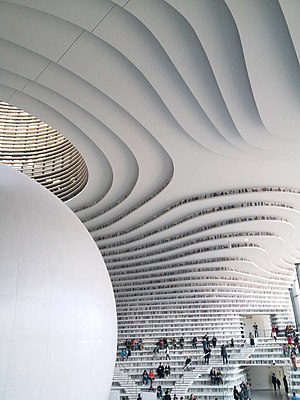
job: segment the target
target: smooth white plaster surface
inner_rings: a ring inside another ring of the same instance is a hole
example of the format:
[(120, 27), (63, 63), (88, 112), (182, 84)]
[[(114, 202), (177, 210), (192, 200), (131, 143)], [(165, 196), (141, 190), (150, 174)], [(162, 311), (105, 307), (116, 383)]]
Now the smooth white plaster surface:
[(116, 347), (116, 313), (113, 291), (105, 265), (98, 249), (86, 229), (69, 208), (39, 184), (20, 173), (0, 164), (0, 358), (0, 400), (106, 400), (109, 396), (114, 367)]

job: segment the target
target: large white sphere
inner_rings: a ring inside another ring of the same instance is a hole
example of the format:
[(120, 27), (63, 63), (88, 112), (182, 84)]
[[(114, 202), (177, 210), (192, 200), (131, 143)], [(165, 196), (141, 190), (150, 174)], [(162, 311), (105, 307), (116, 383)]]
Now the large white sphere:
[(45, 189), (27, 177), (7, 167), (0, 166), (0, 378), (0, 399), (5, 400), (106, 400), (109, 394), (114, 368), (116, 345), (116, 315), (114, 298), (111, 284), (105, 265), (97, 247), (83, 225), (66, 205)]

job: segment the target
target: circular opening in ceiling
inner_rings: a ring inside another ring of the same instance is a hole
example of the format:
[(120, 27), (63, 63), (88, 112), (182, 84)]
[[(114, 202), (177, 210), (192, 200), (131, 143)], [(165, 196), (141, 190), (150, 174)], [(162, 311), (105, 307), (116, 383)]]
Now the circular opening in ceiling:
[(86, 185), (88, 178), (88, 170), (85, 161), (77, 149), (61, 134), (47, 124), (36, 117), (12, 105), (0, 101), (0, 162), (16, 169), (34, 179), (47, 188), (62, 200), (66, 201), (77, 195)]

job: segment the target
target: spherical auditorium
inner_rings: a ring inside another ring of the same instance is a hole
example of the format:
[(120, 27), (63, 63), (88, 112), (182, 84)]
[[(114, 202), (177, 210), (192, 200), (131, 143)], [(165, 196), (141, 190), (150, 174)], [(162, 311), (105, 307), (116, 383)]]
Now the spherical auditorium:
[(296, 399), (300, 389), (300, 338), (299, 272), (300, 258), (300, 1), (293, 0), (0, 0), (0, 163), (1, 246), (0, 261), (1, 330), (0, 339), (0, 399), (5, 400), (164, 400)]

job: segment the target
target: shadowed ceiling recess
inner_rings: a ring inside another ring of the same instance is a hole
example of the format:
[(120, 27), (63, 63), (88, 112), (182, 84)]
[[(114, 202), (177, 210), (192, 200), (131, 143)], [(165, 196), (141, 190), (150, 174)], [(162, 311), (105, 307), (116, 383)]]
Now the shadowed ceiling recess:
[(71, 199), (81, 191), (86, 185), (88, 178), (88, 172), (87, 167), (83, 158), (76, 148), (61, 134), (47, 124), (36, 117), (16, 107), (4, 102), (0, 102), (0, 160), (2, 163), (12, 167), (24, 173), (30, 177), (36, 180), (64, 201)]

